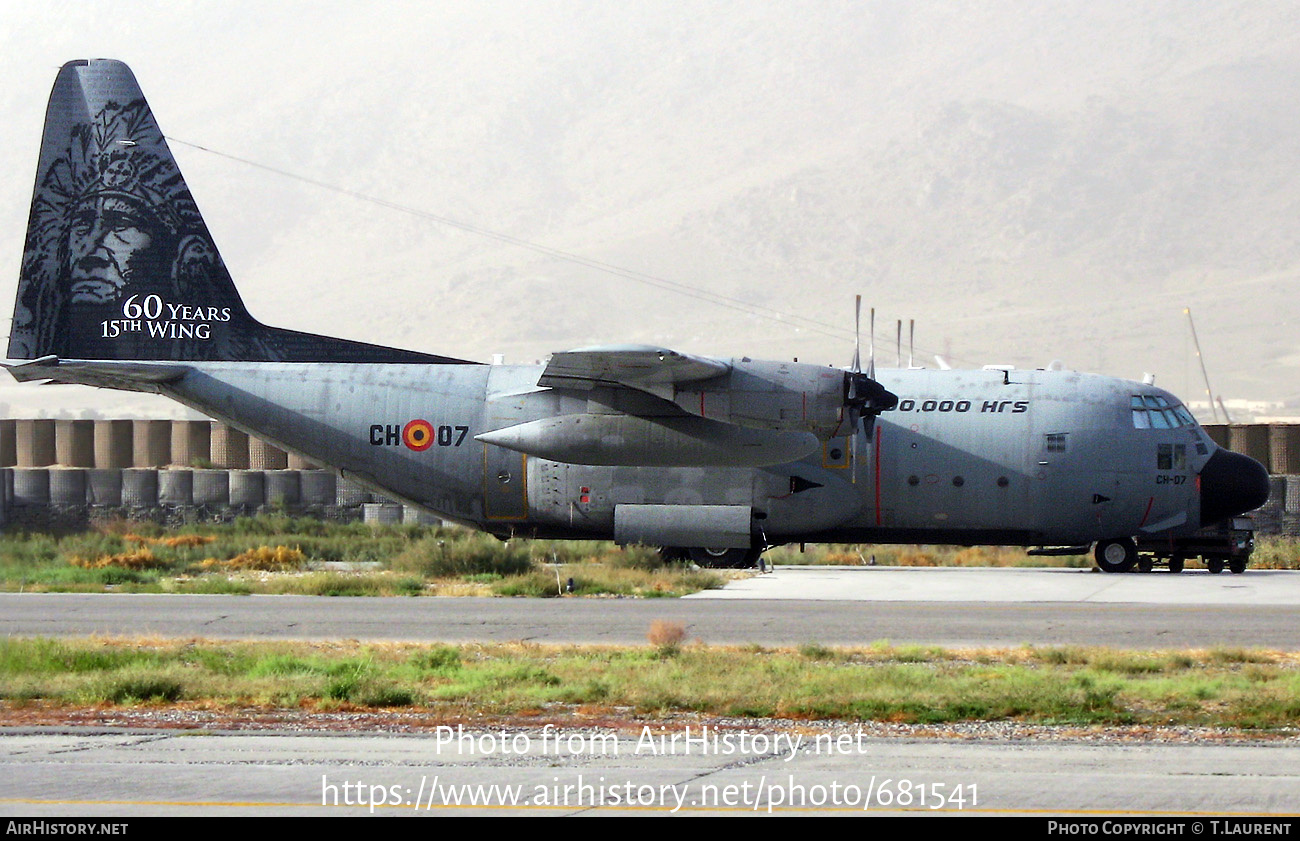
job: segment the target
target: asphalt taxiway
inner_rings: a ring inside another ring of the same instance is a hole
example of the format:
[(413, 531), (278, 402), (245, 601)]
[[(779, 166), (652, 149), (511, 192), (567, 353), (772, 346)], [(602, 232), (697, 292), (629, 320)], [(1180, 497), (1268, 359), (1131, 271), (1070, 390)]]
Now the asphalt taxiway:
[(555, 643), (642, 644), (652, 621), (681, 622), (691, 638), (712, 644), (798, 645), (811, 642), (833, 645), (863, 645), (878, 641), (948, 646), (1107, 645), (1134, 648), (1242, 646), (1300, 650), (1300, 572), (1250, 570), (1239, 576), (1198, 572), (1113, 575), (1068, 569), (802, 568), (782, 567), (771, 573), (682, 599), (557, 598), (548, 599), (79, 594), (0, 594), (0, 635), (142, 635), (231, 639), (334, 639), (428, 641), (530, 641)]

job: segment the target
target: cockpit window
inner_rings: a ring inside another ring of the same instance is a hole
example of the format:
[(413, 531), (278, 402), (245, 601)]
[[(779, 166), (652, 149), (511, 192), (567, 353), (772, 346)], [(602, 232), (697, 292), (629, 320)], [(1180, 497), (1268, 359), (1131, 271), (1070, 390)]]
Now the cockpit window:
[(1157, 470), (1186, 470), (1186, 447), (1182, 444), (1159, 444), (1157, 452)]
[(1165, 397), (1157, 395), (1131, 395), (1131, 414), (1134, 427), (1140, 429), (1173, 429), (1196, 426), (1196, 420), (1184, 406), (1170, 403)]

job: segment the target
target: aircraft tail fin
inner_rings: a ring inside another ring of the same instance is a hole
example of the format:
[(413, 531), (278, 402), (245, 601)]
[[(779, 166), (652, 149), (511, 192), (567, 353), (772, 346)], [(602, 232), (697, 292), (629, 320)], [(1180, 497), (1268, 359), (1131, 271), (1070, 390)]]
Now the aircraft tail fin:
[(35, 359), (51, 355), (66, 359), (393, 362), (461, 362), (449, 358), (265, 326), (248, 314), (133, 74), (125, 64), (107, 59), (69, 62), (60, 70), (49, 102), (7, 356), (11, 359)]

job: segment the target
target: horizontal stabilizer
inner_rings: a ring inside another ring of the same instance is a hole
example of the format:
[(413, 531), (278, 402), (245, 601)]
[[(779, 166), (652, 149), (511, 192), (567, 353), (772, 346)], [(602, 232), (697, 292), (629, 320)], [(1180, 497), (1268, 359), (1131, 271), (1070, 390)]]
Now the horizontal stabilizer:
[(188, 366), (163, 363), (100, 361), (63, 361), (54, 356), (46, 356), (28, 362), (5, 366), (11, 375), (19, 382), (46, 380), (55, 383), (74, 384), (134, 391), (157, 392), (160, 385), (179, 380), (192, 369)]

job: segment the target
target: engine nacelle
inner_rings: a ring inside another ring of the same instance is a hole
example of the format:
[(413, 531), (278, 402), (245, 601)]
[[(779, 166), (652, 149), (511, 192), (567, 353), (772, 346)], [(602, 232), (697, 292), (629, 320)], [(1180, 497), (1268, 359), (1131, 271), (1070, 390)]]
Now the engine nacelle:
[(677, 385), (673, 401), (684, 410), (704, 418), (743, 427), (781, 431), (810, 432), (822, 442), (834, 436), (844, 417), (846, 392), (844, 371), (836, 368), (791, 362), (754, 361), (747, 358), (730, 361), (731, 370), (725, 375), (701, 382)]

